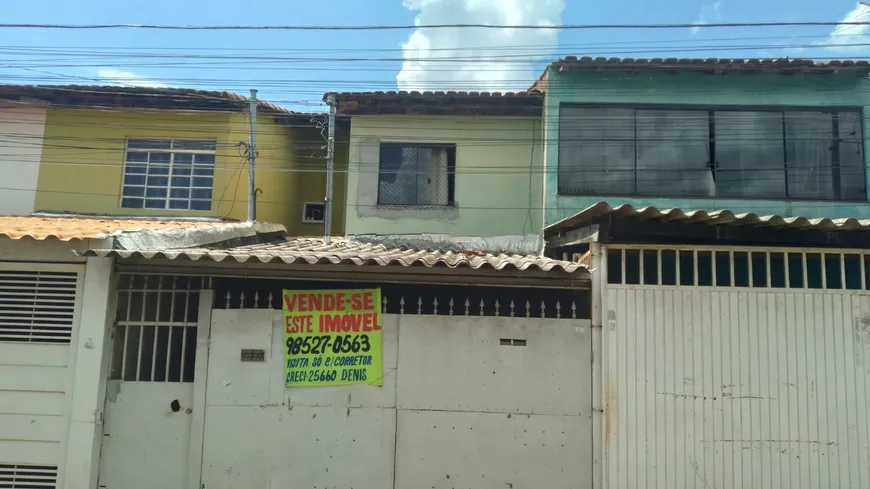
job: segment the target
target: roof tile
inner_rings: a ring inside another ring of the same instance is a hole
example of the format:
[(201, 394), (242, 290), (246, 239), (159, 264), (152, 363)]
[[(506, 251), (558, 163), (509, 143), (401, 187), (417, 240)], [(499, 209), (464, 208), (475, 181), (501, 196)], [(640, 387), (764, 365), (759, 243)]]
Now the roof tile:
[(164, 230), (199, 227), (219, 224), (221, 221), (210, 221), (146, 219), (68, 216), (0, 216), (0, 236), (16, 240), (26, 238), (41, 240), (52, 238), (64, 241), (76, 239), (103, 239), (114, 233), (126, 231), (153, 230)]
[(364, 266), (369, 265), (414, 267), (412, 266), (485, 269), (523, 271), (528, 270), (575, 272), (588, 270), (584, 264), (546, 258), (534, 255), (497, 254), (471, 250), (458, 252), (409, 248), (390, 248), (380, 244), (367, 243), (340, 238), (335, 238), (326, 246), (321, 238), (296, 238), (277, 242), (228, 248), (196, 248), (153, 250), (91, 250), (85, 253), (89, 256), (154, 259), (159, 258), (173, 260), (180, 258), (218, 262), (232, 260), (242, 263), (252, 261), (272, 263), (324, 265), (336, 264)]

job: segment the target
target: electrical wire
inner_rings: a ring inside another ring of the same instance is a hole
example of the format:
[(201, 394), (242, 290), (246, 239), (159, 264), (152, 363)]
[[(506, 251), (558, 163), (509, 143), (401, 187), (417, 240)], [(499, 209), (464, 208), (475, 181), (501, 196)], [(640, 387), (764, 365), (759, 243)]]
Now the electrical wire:
[(791, 21), (789, 22), (746, 22), (716, 23), (676, 23), (642, 24), (496, 24), (470, 23), (410, 25), (180, 25), (158, 24), (59, 24), (37, 23), (0, 23), (0, 29), (52, 29), (75, 30), (136, 29), (157, 30), (218, 31), (266, 31), (273, 30), (296, 31), (353, 31), (447, 29), (506, 29), (529, 30), (551, 30), (632, 29), (704, 29), (730, 27), (760, 27), (863, 26), (870, 25), (870, 22), (858, 21)]

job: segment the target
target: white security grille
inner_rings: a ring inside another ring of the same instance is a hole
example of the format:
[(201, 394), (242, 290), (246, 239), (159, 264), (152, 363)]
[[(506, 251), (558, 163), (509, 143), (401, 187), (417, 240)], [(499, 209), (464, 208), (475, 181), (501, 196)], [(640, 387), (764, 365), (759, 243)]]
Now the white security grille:
[(687, 246), (620, 246), (607, 248), (607, 282), (612, 286), (675, 286), (784, 289), (814, 289), (830, 291), (868, 291), (870, 287), (870, 256), (863, 250), (784, 248), (762, 248)]
[(0, 463), (0, 489), (53, 489), (57, 487), (57, 478), (58, 466), (7, 464)]
[(0, 342), (53, 343), (70, 344), (74, 320), (77, 292), (80, 276), (78, 272), (45, 268), (35, 264), (4, 264), (0, 271)]
[(193, 382), (197, 335), (197, 319), (199, 295), (203, 280), (192, 277), (135, 276), (122, 276), (119, 285), (115, 327), (114, 332), (111, 378), (131, 382)]

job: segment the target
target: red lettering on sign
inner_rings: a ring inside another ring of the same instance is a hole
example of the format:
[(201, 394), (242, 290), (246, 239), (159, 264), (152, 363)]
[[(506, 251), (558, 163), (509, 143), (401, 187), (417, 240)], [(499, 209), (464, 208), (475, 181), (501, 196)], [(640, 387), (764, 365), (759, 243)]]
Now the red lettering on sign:
[(309, 304), (310, 310), (315, 311), (323, 311), (323, 296), (319, 294), (309, 294)]
[(323, 296), (323, 301), (324, 311), (331, 311), (335, 310), (336, 301), (334, 294), (329, 293), (325, 293)]
[(362, 305), (362, 309), (368, 311), (374, 310), (375, 306), (373, 303), (373, 294), (370, 292), (363, 293)]
[(284, 301), (288, 311), (290, 312), (294, 312), (296, 304), (297, 299), (297, 295), (293, 294), (292, 296), (288, 294), (283, 294)]
[(324, 315), (320, 316), (320, 332), (323, 333), (340, 332), (341, 320), (341, 316), (336, 314), (337, 315)]
[(362, 319), (360, 314), (346, 314), (342, 316), (341, 323), (341, 328), (343, 332), (359, 332), (361, 327)]
[(336, 296), (336, 310), (342, 311), (346, 309), (345, 300), (345, 294), (341, 293), (337, 293)]
[(289, 316), (285, 317), (285, 331), (287, 334), (312, 333), (312, 316), (308, 315), (306, 316)]

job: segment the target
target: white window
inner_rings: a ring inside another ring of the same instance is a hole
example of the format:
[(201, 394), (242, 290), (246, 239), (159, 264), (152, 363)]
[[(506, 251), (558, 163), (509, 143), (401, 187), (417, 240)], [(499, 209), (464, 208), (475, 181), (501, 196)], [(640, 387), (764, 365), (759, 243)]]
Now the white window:
[(216, 141), (129, 139), (127, 145), (121, 207), (139, 209), (199, 210), (210, 210), (212, 201), (216, 145)]

